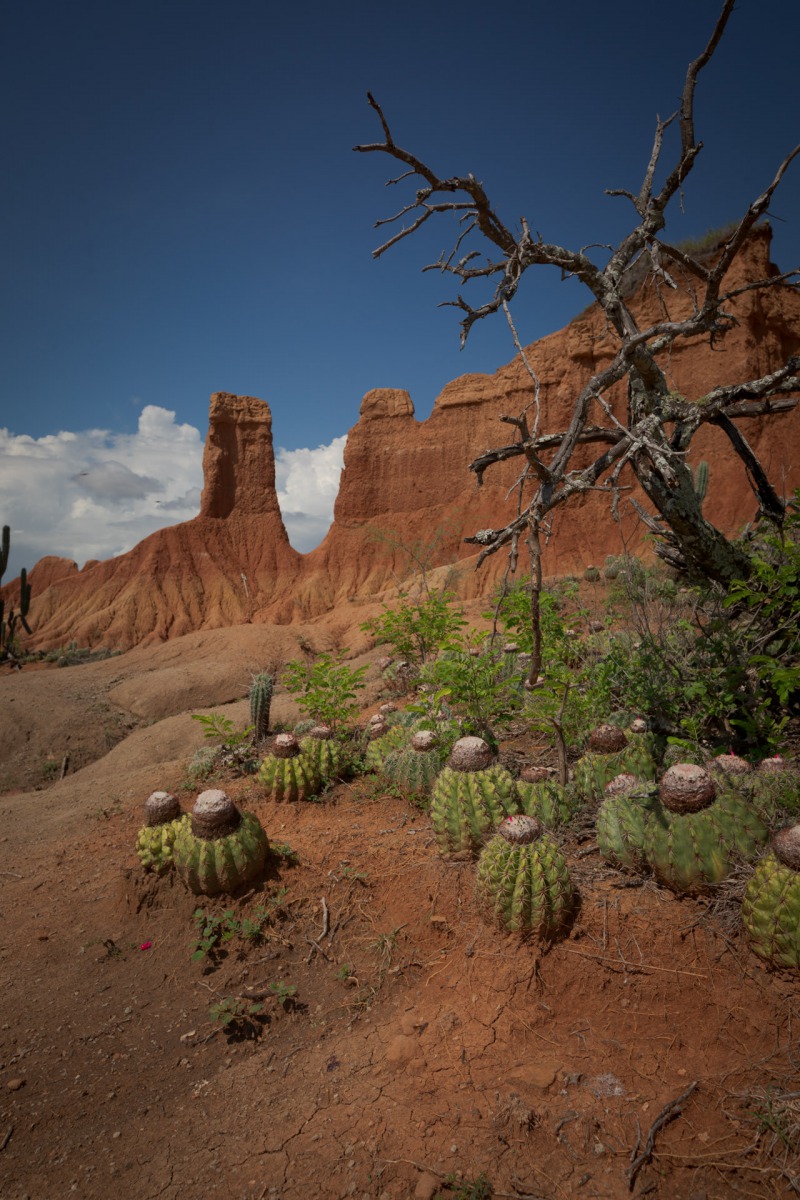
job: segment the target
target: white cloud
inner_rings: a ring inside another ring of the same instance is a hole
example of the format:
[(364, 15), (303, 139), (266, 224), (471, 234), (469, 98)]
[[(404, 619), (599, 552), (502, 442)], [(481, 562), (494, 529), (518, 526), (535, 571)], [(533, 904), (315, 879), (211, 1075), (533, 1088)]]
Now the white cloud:
[[(37, 439), (0, 428), (0, 524), (11, 525), (11, 556), (3, 581), (14, 579), (23, 565), (31, 568), (44, 554), (75, 559), (81, 567), (87, 559), (106, 559), (125, 552), (157, 529), (193, 518), (199, 512), (202, 483), (203, 438), (191, 424), (176, 424), (174, 411), (147, 405), (141, 412), (136, 433), (120, 434), (98, 429), (61, 433)], [(322, 539), (331, 522), (346, 438), (342, 436), (317, 449), (277, 450), (276, 477), (278, 496), (291, 542), (298, 550), (309, 551)]]
[(315, 449), (286, 450), (280, 447), (276, 453), (276, 488), (285, 526), (292, 545), (303, 553), (317, 546), (327, 532), (333, 518), (333, 508), (339, 486), (346, 436), (342, 435)]
[(123, 553), (157, 529), (198, 515), (202, 480), (203, 441), (198, 430), (189, 424), (176, 424), (174, 412), (148, 405), (141, 412), (137, 431), (132, 434), (112, 433), (106, 430), (67, 431), (37, 439), (0, 429), (0, 521), (11, 526), (11, 556), (4, 580), (11, 580), (24, 565), (30, 569), (43, 555), (53, 554), (76, 560), (81, 567), (87, 559), (104, 559)]

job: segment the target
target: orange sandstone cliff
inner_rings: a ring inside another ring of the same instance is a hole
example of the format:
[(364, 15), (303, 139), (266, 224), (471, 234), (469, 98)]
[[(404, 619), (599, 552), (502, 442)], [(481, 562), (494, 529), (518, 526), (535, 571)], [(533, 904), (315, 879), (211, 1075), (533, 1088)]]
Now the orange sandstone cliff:
[[(31, 571), (33, 646), (50, 647), (73, 641), (122, 649), (198, 630), (246, 622), (283, 623), (314, 618), (349, 600), (374, 597), (408, 572), (410, 562), (402, 546), (435, 544), (434, 565), (463, 560), (459, 586), (465, 596), (489, 591), (506, 560), (499, 554), (476, 574), (463, 538), (479, 529), (506, 525), (515, 511), (508, 493), (520, 471), (514, 460), (488, 471), (480, 489), (467, 464), (483, 451), (514, 440), (500, 415), (518, 414), (531, 399), (530, 378), (518, 358), (492, 375), (465, 375), (445, 387), (426, 421), (417, 422), (408, 392), (381, 388), (365, 395), (357, 425), (349, 432), (333, 525), (319, 548), (303, 556), (290, 547), (277, 502), (270, 411), (261, 400), (222, 393), (212, 395), (200, 515), (192, 520), (152, 534), (126, 555), (82, 568), (61, 559), (45, 558)], [(667, 368), (671, 387), (694, 400), (722, 382), (741, 382), (775, 369), (800, 348), (800, 297), (792, 288), (777, 286), (765, 292), (746, 292), (734, 302), (738, 326), (713, 350), (701, 337), (675, 344)], [(613, 358), (615, 343), (601, 313), (593, 305), (563, 330), (536, 343), (525, 352), (541, 383), (542, 430), (553, 432), (567, 427), (575, 396), (586, 379)], [(559, 512), (543, 563), (547, 575), (581, 568), (641, 541), (642, 529), (626, 504), (621, 527), (611, 522), (608, 494), (593, 493)], [(705, 511), (713, 522), (732, 533), (754, 516), (756, 506), (741, 464), (720, 430), (706, 426), (693, 440), (691, 458), (709, 461), (709, 487)], [(800, 407), (790, 414), (738, 422), (775, 484), (785, 494), (800, 485)], [(769, 260), (769, 230), (755, 234), (725, 280), (730, 289), (776, 272)], [(662, 316), (665, 301), (674, 320), (690, 310), (687, 291), (662, 297), (645, 284), (632, 305), (643, 324)], [(626, 398), (622, 384), (612, 399), (622, 412)]]

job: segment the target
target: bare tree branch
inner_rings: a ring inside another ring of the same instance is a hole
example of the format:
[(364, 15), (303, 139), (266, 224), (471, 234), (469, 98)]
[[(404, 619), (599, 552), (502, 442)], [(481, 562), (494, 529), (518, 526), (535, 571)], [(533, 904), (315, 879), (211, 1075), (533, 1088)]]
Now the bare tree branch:
[[(786, 412), (800, 403), (800, 357), (748, 383), (723, 386), (694, 402), (672, 393), (658, 358), (678, 341), (702, 335), (713, 345), (738, 323), (732, 303), (744, 294), (780, 286), (789, 288), (800, 275), (799, 268), (722, 290), (726, 275), (761, 218), (800, 147), (787, 154), (768, 185), (727, 232), (711, 261), (663, 238), (668, 205), (685, 184), (703, 145), (696, 138), (694, 100), (699, 75), (714, 55), (734, 10), (734, 0), (724, 0), (706, 47), (687, 67), (678, 111), (657, 120), (652, 146), (638, 194), (618, 187), (607, 194), (630, 199), (638, 220), (599, 267), (587, 256), (594, 243), (576, 251), (533, 235), (523, 216), (515, 236), (491, 204), (483, 185), (472, 174), (445, 177), (395, 142), (383, 110), (371, 94), (367, 98), (380, 120), (384, 141), (356, 146), (357, 152), (383, 152), (406, 168), (391, 184), (416, 177), (421, 185), (409, 202), (377, 226), (407, 222), (374, 252), (377, 256), (415, 232), (434, 215), (454, 215), (461, 224), (452, 250), (424, 268), (450, 274), (464, 285), (490, 280), (491, 293), (471, 302), (461, 291), (448, 304), (460, 309), (462, 346), (475, 322), (503, 310), (531, 385), (531, 400), (519, 415), (501, 418), (516, 429), (515, 442), (487, 450), (470, 464), (480, 486), (488, 467), (521, 456), (527, 466), (511, 489), (517, 494), (517, 513), (502, 530), (486, 530), (467, 540), (481, 546), (478, 563), (510, 544), (509, 564), (516, 563), (519, 538), (524, 534), (539, 555), (538, 531), (547, 515), (577, 494), (600, 488), (612, 497), (612, 511), (616, 513), (623, 469), (629, 466), (659, 515), (655, 517), (636, 504), (642, 518), (659, 535), (664, 558), (723, 582), (748, 574), (750, 560), (702, 515), (685, 454), (698, 428), (713, 422), (725, 432), (742, 461), (763, 513), (779, 520), (784, 507), (750, 445), (735, 425), (737, 419)], [(580, 278), (598, 303), (616, 346), (611, 361), (583, 383), (574, 397), (568, 428), (558, 433), (540, 433), (540, 382), (511, 320), (510, 305), (528, 268), (545, 265), (558, 267), (563, 275)], [(646, 265), (658, 291), (661, 318), (641, 329), (629, 302), (630, 284)], [(624, 422), (610, 405), (609, 389), (627, 380), (627, 414)], [(577, 470), (571, 465), (577, 446), (598, 445), (594, 461)], [(677, 123), (680, 141), (664, 164), (668, 131)], [(480, 237), (490, 250), (485, 257), (466, 241)], [(683, 299), (676, 310), (665, 289)], [(594, 410), (604, 410), (598, 424)], [(656, 192), (657, 174), (664, 180)]]

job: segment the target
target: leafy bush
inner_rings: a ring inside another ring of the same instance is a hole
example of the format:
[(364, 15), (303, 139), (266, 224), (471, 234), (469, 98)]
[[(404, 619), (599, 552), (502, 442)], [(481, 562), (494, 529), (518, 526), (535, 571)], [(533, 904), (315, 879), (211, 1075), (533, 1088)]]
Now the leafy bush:
[(344, 650), (335, 655), (324, 653), (318, 656), (313, 663), (295, 660), (287, 664), (282, 681), (289, 691), (296, 696), (299, 708), (311, 717), (330, 726), (337, 733), (359, 714), (359, 706), (356, 700), (357, 693), (365, 687), (363, 680), (367, 668), (363, 666), (355, 669), (348, 666), (343, 660), (348, 651)]
[(634, 574), (625, 573), (628, 612), (634, 630), (616, 633), (597, 668), (598, 678), (617, 703), (649, 715), (663, 731), (681, 737), (733, 747), (741, 751), (781, 748), (790, 715), (800, 702), (800, 494), (796, 493), (781, 535), (772, 531), (749, 543), (753, 571), (747, 580), (736, 580), (726, 592), (718, 585), (706, 584), (674, 596), (653, 571), (639, 565)]
[(379, 642), (388, 643), (401, 658), (417, 666), (425, 665), (465, 624), (463, 609), (454, 607), (455, 596), (446, 590), (440, 591), (419, 591), (415, 597), (408, 592), (400, 592), (399, 603), (393, 609), (385, 605), (382, 614), (363, 623), (360, 629), (375, 636)]

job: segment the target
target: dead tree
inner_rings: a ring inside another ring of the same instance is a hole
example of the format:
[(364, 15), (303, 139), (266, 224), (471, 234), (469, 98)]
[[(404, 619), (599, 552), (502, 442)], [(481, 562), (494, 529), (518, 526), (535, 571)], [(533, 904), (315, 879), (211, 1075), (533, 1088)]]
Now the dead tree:
[[(412, 199), (393, 215), (376, 223), (376, 227), (401, 223), (373, 255), (378, 257), (434, 217), (447, 214), (457, 217), (460, 228), (452, 251), (424, 269), (446, 272), (463, 282), (493, 280), (495, 290), (483, 304), (473, 308), (460, 293), (451, 303), (462, 311), (462, 346), (475, 322), (503, 309), (524, 359), (508, 309), (526, 269), (546, 264), (581, 279), (599, 305), (616, 340), (616, 352), (610, 364), (589, 378), (575, 398), (569, 427), (558, 432), (540, 432), (538, 386), (531, 370), (535, 396), (522, 415), (502, 418), (516, 428), (515, 441), (484, 453), (470, 465), (480, 483), (487, 468), (512, 458), (523, 458), (518, 510), (504, 529), (483, 531), (469, 540), (482, 546), (477, 565), (506, 546), (515, 566), (519, 538), (527, 540), (539, 577), (540, 531), (549, 514), (580, 493), (607, 487), (617, 505), (621, 470), (629, 465), (658, 515), (636, 510), (658, 538), (657, 551), (672, 567), (725, 585), (750, 573), (749, 555), (703, 516), (685, 454), (699, 427), (710, 422), (723, 430), (743, 463), (762, 516), (781, 523), (785, 506), (737, 425), (738, 419), (790, 411), (800, 400), (800, 356), (794, 356), (773, 373), (733, 386), (720, 386), (695, 403), (670, 391), (661, 361), (676, 341), (701, 334), (715, 344), (737, 323), (726, 307), (740, 293), (783, 285), (797, 287), (800, 268), (725, 291), (724, 278), (758, 221), (766, 215), (773, 195), (800, 146), (788, 153), (771, 182), (727, 233), (716, 260), (710, 263), (662, 238), (668, 205), (685, 185), (703, 145), (695, 136), (694, 96), (698, 75), (714, 54), (732, 12), (735, 0), (726, 0), (707, 46), (687, 69), (679, 109), (665, 120), (658, 119), (651, 153), (638, 194), (615, 188), (606, 194), (628, 198), (633, 207), (636, 223), (599, 268), (583, 250), (571, 250), (533, 235), (524, 217), (516, 233), (501, 219), (480, 182), (471, 175), (443, 178), (414, 154), (396, 145), (383, 110), (370, 93), (367, 99), (381, 121), (384, 141), (354, 147), (357, 152), (387, 154), (406, 168), (391, 184), (414, 178), (419, 185)], [(685, 319), (671, 319), (665, 302), (660, 320), (641, 329), (629, 306), (631, 272), (636, 264), (645, 265), (661, 289), (677, 288), (673, 275), (679, 272), (692, 281), (693, 309)], [(667, 129), (677, 124), (681, 142), (659, 191), (654, 187)], [(627, 380), (627, 413), (624, 421), (613, 414), (606, 393), (621, 380)], [(577, 447), (596, 446), (597, 454), (588, 466), (573, 465)], [(490, 246), (488, 259), (465, 245), (473, 233)]]

